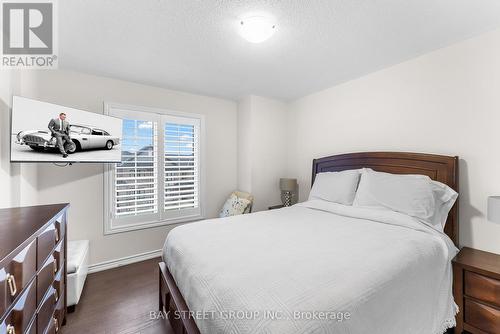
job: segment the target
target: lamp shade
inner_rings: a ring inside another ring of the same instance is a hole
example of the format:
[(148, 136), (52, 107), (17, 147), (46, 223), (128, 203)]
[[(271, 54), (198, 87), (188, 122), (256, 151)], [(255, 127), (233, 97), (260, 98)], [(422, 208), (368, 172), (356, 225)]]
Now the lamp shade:
[(285, 178), (280, 178), (280, 190), (283, 191), (288, 191), (292, 192), (296, 190), (297, 186), (297, 179)]
[(500, 196), (492, 196), (488, 197), (487, 218), (490, 222), (500, 223)]

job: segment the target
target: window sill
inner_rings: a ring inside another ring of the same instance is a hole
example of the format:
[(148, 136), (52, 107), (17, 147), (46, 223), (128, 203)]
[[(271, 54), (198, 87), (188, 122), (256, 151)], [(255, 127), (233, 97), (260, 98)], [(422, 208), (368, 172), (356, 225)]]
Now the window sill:
[(204, 215), (197, 215), (195, 216), (191, 216), (179, 218), (169, 219), (158, 221), (147, 222), (141, 223), (128, 224), (114, 227), (109, 224), (105, 224), (104, 235), (109, 235), (134, 231), (143, 230), (165, 226), (172, 225), (188, 223), (198, 221), (205, 219)]

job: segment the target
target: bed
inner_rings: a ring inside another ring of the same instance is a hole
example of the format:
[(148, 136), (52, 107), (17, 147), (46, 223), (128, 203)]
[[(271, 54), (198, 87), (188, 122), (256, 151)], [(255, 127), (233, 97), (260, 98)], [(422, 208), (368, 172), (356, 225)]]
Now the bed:
[[(452, 298), (451, 275), (451, 259), (456, 253), (458, 238), (458, 215), (457, 202), (450, 210), (443, 234), (427, 228), (398, 213), (356, 209), (323, 201), (312, 200), (287, 208), (215, 220), (209, 220), (180, 226), (170, 232), (164, 247), (163, 260), (159, 265), (159, 305), (176, 333), (400, 333), (442, 333), (455, 324), (454, 317), (457, 310)], [(447, 185), (458, 192), (458, 158), (428, 154), (376, 152), (344, 154), (313, 160), (312, 183), (318, 173), (363, 168), (396, 174), (422, 174)]]

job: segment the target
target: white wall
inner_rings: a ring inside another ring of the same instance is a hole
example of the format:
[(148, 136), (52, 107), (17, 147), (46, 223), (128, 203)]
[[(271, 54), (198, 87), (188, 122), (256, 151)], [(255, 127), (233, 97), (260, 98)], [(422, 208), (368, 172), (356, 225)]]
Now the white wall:
[(288, 130), (294, 140), (289, 146), (288, 155), (289, 174), (297, 176), (301, 185), (301, 199), (305, 199), (310, 190), (311, 159), (340, 153), (362, 151), (410, 151), (460, 156), (460, 244), (500, 254), (500, 226), (487, 221), (485, 215), (488, 195), (500, 194), (500, 29), (398, 65), (299, 99), (290, 105)]
[(0, 208), (32, 205), (36, 203), (37, 193), (36, 189), (37, 179), (37, 168), (35, 164), (14, 164), (10, 163), (10, 117), (12, 101), (12, 95), (20, 92), (21, 87), (20, 72), (12, 70), (0, 70), (0, 183), (1, 187), (0, 196)]
[(254, 198), (253, 211), (266, 210), (269, 206), (281, 203), (279, 185), (279, 177), (287, 177), (286, 168), (286, 149), (287, 145), (286, 128), (286, 103), (258, 96), (248, 96), (241, 100), (238, 106), (238, 188), (253, 194)]
[[(206, 191), (206, 209), (208, 217), (215, 217), (228, 194), (236, 188), (237, 176), (236, 133), (237, 123), (237, 107), (235, 102), (141, 85), (117, 80), (65, 71), (26, 71), (21, 75), (22, 88), (19, 95), (102, 114), (104, 101), (198, 113), (206, 115), (206, 166), (207, 170)], [(63, 168), (50, 164), (38, 164), (36, 188), (38, 189), (37, 202), (41, 204), (47, 203), (68, 202), (72, 205), (69, 212), (69, 240), (89, 239), (91, 243), (91, 264), (94, 264), (160, 249), (164, 242), (166, 234), (173, 226), (163, 227), (103, 236), (103, 164), (78, 164)], [(26, 170), (28, 176), (23, 185), (27, 193), (34, 193), (30, 188), (32, 170)]]
[(237, 126), (237, 152), (238, 156), (237, 167), (237, 184), (238, 190), (252, 193), (252, 151), (251, 146), (253, 141), (254, 129), (253, 131), (252, 115), (251, 96), (246, 96), (238, 103)]
[(18, 204), (19, 200), (19, 192), (17, 179), (19, 172), (18, 166), (10, 164), (10, 113), (12, 101), (12, 95), (17, 85), (18, 81), (17, 72), (8, 70), (0, 70), (0, 183), (2, 187), (2, 191), (0, 191), (0, 208), (10, 207)]

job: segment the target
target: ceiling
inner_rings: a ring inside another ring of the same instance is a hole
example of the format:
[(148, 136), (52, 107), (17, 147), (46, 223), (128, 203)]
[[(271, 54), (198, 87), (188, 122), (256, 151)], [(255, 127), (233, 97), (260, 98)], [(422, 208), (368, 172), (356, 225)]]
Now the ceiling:
[[(227, 98), (236, 100), (250, 93), (288, 101), (369, 73), (495, 28), (500, 27), (500, 1), (495, 0), (239, 0), (59, 0), (59, 67), (167, 88)], [(277, 30), (272, 38), (262, 44), (252, 44), (241, 38), (237, 31), (238, 19), (244, 14), (264, 11), (276, 17)]]

